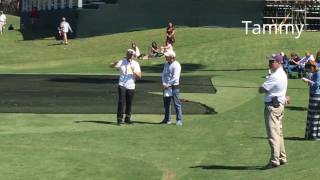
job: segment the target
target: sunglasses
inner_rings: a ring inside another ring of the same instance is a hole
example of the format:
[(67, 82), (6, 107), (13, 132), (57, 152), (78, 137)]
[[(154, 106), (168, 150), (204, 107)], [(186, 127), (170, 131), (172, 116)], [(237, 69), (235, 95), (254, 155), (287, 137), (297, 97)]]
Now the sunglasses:
[(275, 61), (276, 60), (269, 60), (269, 64), (273, 64)]

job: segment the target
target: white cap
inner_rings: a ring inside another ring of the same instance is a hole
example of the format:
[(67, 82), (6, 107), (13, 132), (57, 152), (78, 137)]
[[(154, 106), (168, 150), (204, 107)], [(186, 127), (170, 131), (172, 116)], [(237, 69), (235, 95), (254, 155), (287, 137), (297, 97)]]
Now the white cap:
[(167, 57), (176, 57), (176, 53), (175, 52), (170, 50), (170, 51), (165, 52), (164, 55)]
[(128, 53), (135, 55), (137, 53), (132, 49), (128, 49), (127, 52)]

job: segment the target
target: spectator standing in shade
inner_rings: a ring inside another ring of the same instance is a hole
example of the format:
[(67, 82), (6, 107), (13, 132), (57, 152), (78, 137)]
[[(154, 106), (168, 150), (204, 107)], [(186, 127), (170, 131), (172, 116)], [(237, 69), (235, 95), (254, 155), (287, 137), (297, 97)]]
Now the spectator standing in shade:
[(171, 21), (170, 23), (169, 21), (168, 26), (166, 30), (167, 38), (166, 37), (166, 42), (169, 42), (173, 45), (175, 42), (175, 27)]
[(5, 28), (6, 22), (6, 18), (7, 20), (5, 13), (4, 15), (3, 11), (0, 11), (0, 34), (3, 34)]
[(63, 38), (63, 42), (62, 43), (66, 45), (68, 44), (68, 37), (67, 35), (69, 31), (72, 33), (73, 33), (73, 31), (69, 23), (67, 22), (65, 16), (64, 18), (63, 16), (62, 21), (60, 24), (60, 29), (59, 29), (63, 34), (62, 33)]
[(316, 62), (314, 61), (308, 61), (305, 67), (306, 71), (310, 72), (311, 76), (311, 78), (310, 79), (304, 78), (302, 78), (303, 81), (307, 83), (310, 87), (309, 94), (309, 104), (307, 116), (307, 122), (305, 135), (305, 139), (310, 140), (320, 140), (320, 72)]
[(31, 23), (34, 24), (38, 21), (39, 17), (39, 15), (37, 7), (32, 7), (32, 10), (30, 15), (31, 19)]
[(132, 105), (133, 99), (135, 92), (135, 83), (136, 79), (140, 79), (141, 77), (141, 71), (140, 66), (138, 62), (134, 60), (135, 55), (135, 51), (132, 49), (128, 49), (126, 54), (126, 58), (122, 60), (115, 62), (111, 64), (111, 67), (118, 68), (120, 72), (120, 74), (118, 86), (118, 98), (117, 119), (117, 125), (121, 125), (123, 118), (124, 111), (125, 113), (125, 117), (124, 122), (127, 124), (132, 124), (131, 118), (132, 110)]
[(176, 125), (178, 126), (182, 126), (182, 108), (181, 103), (179, 98), (180, 88), (179, 90), (179, 85), (181, 70), (181, 66), (179, 62), (175, 60), (176, 56), (176, 55), (174, 51), (168, 51), (164, 53), (164, 55), (166, 60), (163, 71), (162, 76), (163, 94), (163, 98), (165, 114), (164, 118), (161, 124), (171, 124), (171, 106), (170, 108), (171, 102), (172, 98), (175, 106), (176, 116)]

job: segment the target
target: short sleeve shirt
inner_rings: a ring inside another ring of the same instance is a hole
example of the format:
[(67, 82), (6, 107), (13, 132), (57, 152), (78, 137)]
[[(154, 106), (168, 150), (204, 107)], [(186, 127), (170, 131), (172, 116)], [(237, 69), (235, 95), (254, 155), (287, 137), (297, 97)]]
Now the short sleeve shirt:
[(286, 99), (285, 94), (286, 96), (287, 84), (287, 76), (283, 69), (284, 68), (278, 68), (275, 72), (271, 74), (269, 78), (263, 83), (262, 87), (266, 90), (268, 91), (265, 96), (264, 99), (265, 102), (270, 102), (272, 101), (272, 97), (278, 97), (278, 101), (283, 104), (285, 104)]
[(123, 59), (117, 63), (115, 67), (119, 68), (120, 73), (119, 82), (118, 84), (121, 86), (125, 87), (127, 89), (135, 89), (135, 77), (134, 73), (138, 73), (141, 72), (140, 66), (138, 62), (134, 60), (133, 59), (130, 63), (127, 59)]
[(6, 21), (6, 17), (3, 13), (1, 16), (0, 14), (0, 22), (5, 22)]

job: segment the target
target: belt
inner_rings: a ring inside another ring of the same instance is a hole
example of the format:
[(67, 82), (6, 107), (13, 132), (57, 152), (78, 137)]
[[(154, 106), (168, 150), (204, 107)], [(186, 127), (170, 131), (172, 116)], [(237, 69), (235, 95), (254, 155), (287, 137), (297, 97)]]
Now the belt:
[(179, 85), (173, 85), (169, 87), (172, 87), (172, 89), (176, 89), (179, 88)]

